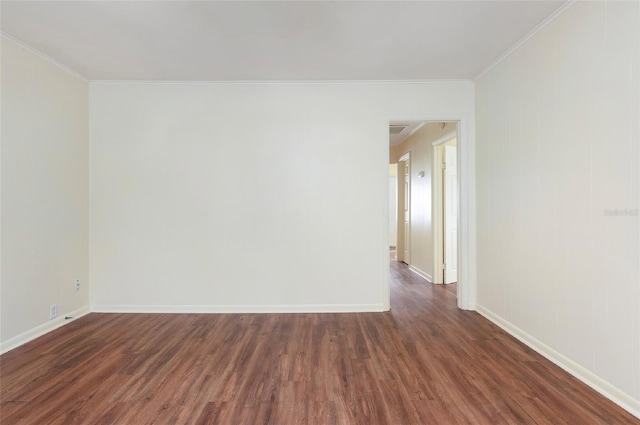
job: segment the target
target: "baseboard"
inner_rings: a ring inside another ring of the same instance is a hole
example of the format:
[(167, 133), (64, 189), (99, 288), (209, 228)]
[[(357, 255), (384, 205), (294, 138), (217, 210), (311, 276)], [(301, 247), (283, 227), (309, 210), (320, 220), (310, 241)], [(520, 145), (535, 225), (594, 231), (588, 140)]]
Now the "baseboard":
[(106, 313), (344, 313), (367, 312), (381, 312), (385, 311), (383, 304), (339, 304), (317, 305), (310, 304), (308, 305), (95, 305), (91, 307), (91, 312)]
[(476, 311), (508, 333), (552, 362), (561, 368), (635, 416), (640, 418), (640, 400), (635, 399), (631, 396), (569, 358), (543, 343), (495, 313), (480, 305), (476, 305)]
[[(0, 354), (3, 354), (35, 339), (71, 322), (76, 319), (89, 313), (90, 311), (89, 307), (85, 306), (72, 312), (60, 316), (55, 319), (46, 322), (34, 328), (16, 336), (4, 342), (0, 343)], [(65, 319), (65, 317), (73, 317), (73, 319)]]
[(431, 283), (433, 283), (433, 277), (429, 274), (416, 267), (410, 264), (409, 269), (410, 270), (415, 273), (427, 280)]
[(469, 303), (471, 304), (466, 304), (464, 305), (458, 304), (458, 308), (468, 311), (477, 311), (477, 305), (474, 303)]

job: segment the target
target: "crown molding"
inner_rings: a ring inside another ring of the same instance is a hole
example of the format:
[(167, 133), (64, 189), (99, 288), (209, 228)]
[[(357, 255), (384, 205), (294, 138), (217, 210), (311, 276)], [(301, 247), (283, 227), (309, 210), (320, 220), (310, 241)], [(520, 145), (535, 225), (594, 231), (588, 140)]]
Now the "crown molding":
[(0, 37), (7, 40), (32, 53), (66, 72), (79, 79), (87, 83), (91, 82), (87, 77), (63, 64), (38, 50), (34, 48), (22, 41), (10, 35), (0, 31)]
[(112, 84), (123, 85), (222, 85), (262, 85), (266, 84), (279, 85), (306, 85), (310, 84), (321, 85), (374, 85), (397, 84), (417, 85), (428, 84), (457, 83), (473, 83), (472, 79), (433, 79), (429, 80), (227, 80), (213, 80), (209, 81), (205, 80), (199, 81), (175, 80), (90, 80), (91, 84), (108, 85)]
[(457, 138), (458, 134), (457, 129), (454, 129), (454, 130), (447, 133), (433, 141), (432, 142), (432, 146), (436, 146), (441, 145), (455, 138)]
[(475, 83), (480, 78), (503, 61), (519, 48), (553, 22), (566, 11), (573, 6), (580, 0), (568, 0), (554, 12), (544, 20), (517, 42), (503, 53), (492, 63), (484, 69), (471, 80)]

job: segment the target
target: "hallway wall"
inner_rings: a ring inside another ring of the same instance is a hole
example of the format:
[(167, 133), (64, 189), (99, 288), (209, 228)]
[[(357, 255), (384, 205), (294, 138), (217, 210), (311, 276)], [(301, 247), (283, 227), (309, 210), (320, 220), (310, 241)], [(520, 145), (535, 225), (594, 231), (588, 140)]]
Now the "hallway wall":
[[(429, 122), (424, 125), (410, 137), (401, 144), (390, 149), (391, 162), (395, 161), (407, 152), (411, 152), (411, 257), (410, 264), (414, 270), (427, 279), (433, 282), (434, 263), (432, 208), (433, 149), (432, 142), (457, 128), (455, 123), (446, 123), (442, 129), (439, 122)], [(424, 172), (424, 177), (419, 177), (419, 172)]]

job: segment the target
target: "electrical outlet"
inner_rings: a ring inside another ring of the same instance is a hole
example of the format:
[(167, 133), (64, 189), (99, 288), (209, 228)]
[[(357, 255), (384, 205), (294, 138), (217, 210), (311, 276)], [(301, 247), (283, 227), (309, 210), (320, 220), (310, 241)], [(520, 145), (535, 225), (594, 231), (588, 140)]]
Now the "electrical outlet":
[(56, 318), (57, 316), (57, 306), (58, 305), (54, 304), (50, 306), (50, 311), (49, 318), (52, 319)]
[(76, 292), (80, 290), (80, 279), (75, 279), (74, 288), (74, 289)]

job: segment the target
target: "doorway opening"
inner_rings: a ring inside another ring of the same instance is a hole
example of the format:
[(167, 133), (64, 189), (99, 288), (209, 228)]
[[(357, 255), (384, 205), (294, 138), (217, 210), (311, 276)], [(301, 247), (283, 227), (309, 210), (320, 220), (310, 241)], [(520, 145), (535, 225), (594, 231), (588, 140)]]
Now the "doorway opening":
[[(466, 213), (461, 203), (461, 185), (459, 159), (464, 151), (464, 145), (460, 143), (463, 127), (461, 118), (447, 120), (389, 121), (390, 145), (389, 162), (395, 169), (396, 184), (394, 193), (390, 172), (389, 202), (390, 222), (389, 237), (392, 261), (394, 257), (393, 247), (395, 242), (395, 260), (406, 263), (410, 270), (434, 284), (459, 283), (453, 286), (458, 298), (458, 306), (462, 308), (473, 308), (465, 305), (469, 297), (464, 295), (464, 276), (460, 271), (461, 245), (460, 240), (465, 234), (460, 225), (461, 218)], [(401, 133), (410, 126), (412, 130), (399, 142), (394, 143), (393, 134)], [(396, 216), (395, 235), (391, 221)], [(396, 198), (395, 206), (391, 203)]]

